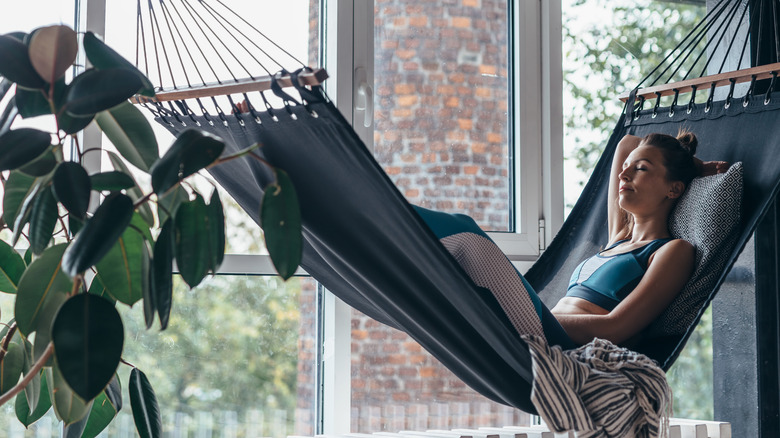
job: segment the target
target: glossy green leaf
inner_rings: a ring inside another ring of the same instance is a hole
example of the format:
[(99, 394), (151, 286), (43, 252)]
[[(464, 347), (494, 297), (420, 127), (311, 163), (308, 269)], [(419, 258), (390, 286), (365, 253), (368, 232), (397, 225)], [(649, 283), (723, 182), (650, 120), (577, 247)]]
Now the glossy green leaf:
[(46, 377), (49, 382), (50, 396), (57, 418), (67, 425), (77, 422), (86, 416), (89, 412), (92, 405), (92, 401), (85, 401), (78, 396), (68, 385), (61, 373), (58, 367), (46, 368)]
[(209, 268), (212, 273), (216, 274), (224, 259), (225, 245), (225, 221), (223, 207), (219, 195), (218, 190), (215, 189), (208, 205), (207, 216), (209, 234), (210, 255), (211, 259)]
[(61, 438), (80, 438), (85, 430), (88, 419), (91, 412), (94, 407), (94, 400), (90, 405), (90, 411), (80, 419), (72, 423), (68, 424), (64, 426), (62, 431)]
[(80, 438), (94, 438), (107, 427), (121, 409), (122, 405), (121, 386), (118, 378), (116, 375), (106, 388), (94, 401), (84, 431)]
[(57, 123), (60, 130), (67, 134), (74, 134), (86, 128), (92, 121), (94, 119), (94, 115), (82, 116), (75, 116), (64, 111), (57, 113)]
[(115, 304), (116, 304), (116, 300), (110, 295), (105, 287), (96, 275), (93, 280), (88, 289), (88, 293), (100, 296), (103, 298), (108, 300)]
[(39, 156), (49, 148), (51, 142), (51, 138), (49, 133), (32, 128), (21, 128), (12, 130), (6, 132), (0, 136), (0, 171), (7, 170), (13, 170), (28, 163)]
[[(41, 373), (39, 372), (31, 378), (26, 386), (25, 385), (24, 391), (31, 410), (33, 410), (37, 407), (41, 390)], [(22, 347), (23, 345), (25, 362), (23, 370), (23, 376), (27, 376), (32, 368), (35, 364), (33, 345), (26, 339), (21, 340)]]
[(279, 169), (275, 169), (276, 183), (268, 185), (265, 189), (261, 205), (260, 220), (263, 229), (267, 249), (277, 272), (285, 280), (293, 276), (301, 261), (302, 255), (302, 229), (299, 202), (292, 182), (287, 174)]
[(138, 214), (132, 216), (131, 224), (120, 237), (101, 261), (96, 264), (97, 277), (103, 285), (111, 297), (128, 305), (132, 305), (143, 298), (144, 282), (148, 280), (148, 276), (144, 276), (144, 257), (145, 245), (144, 240), (151, 240), (148, 227)]
[(152, 267), (151, 269), (152, 257), (151, 253), (152, 249), (151, 245), (148, 241), (144, 241), (142, 247), (142, 266), (141, 285), (143, 301), (143, 311), (147, 330), (152, 327), (157, 310), (156, 303), (155, 289), (152, 288), (151, 283), (153, 281), (151, 277)]
[(112, 303), (96, 295), (90, 294), (78, 294), (68, 299), (61, 307), (52, 325), (52, 338), (57, 366), (70, 388), (83, 400), (92, 400), (102, 392), (113, 378), (120, 362), (124, 339), (124, 328), (119, 314)]
[[(154, 215), (148, 202), (140, 205), (137, 210), (139, 214), (143, 217), (146, 223), (151, 227), (155, 225)], [(114, 169), (115, 169), (128, 175), (132, 175), (130, 171), (119, 156), (114, 153), (109, 151), (107, 153)], [(135, 187), (127, 189), (126, 194), (135, 202), (139, 201), (144, 196), (136, 182)]]
[(71, 235), (75, 235), (83, 228), (85, 221), (81, 219), (75, 217), (69, 214), (68, 217), (68, 224), (69, 230)]
[(108, 196), (98, 208), (93, 216), (88, 220), (72, 242), (63, 256), (62, 265), (63, 271), (70, 276), (73, 277), (99, 262), (112, 248), (127, 227), (133, 215), (133, 203), (129, 197), (119, 192)]
[(65, 110), (73, 116), (86, 116), (106, 110), (124, 102), (135, 94), (141, 87), (141, 81), (132, 71), (120, 68), (112, 68), (103, 70), (89, 69), (74, 78), (68, 87), (64, 105)]
[(35, 70), (30, 60), (27, 45), (15, 37), (8, 35), (0, 35), (0, 75), (14, 82), (23, 87), (30, 88), (42, 88), (46, 86), (46, 83)]
[(133, 65), (95, 36), (93, 32), (89, 31), (84, 35), (83, 44), (87, 57), (94, 67), (98, 69), (117, 68), (124, 68), (134, 72), (139, 78), (143, 87), (139, 90), (139, 94), (150, 97), (154, 97), (154, 88), (150, 80)]
[(40, 381), (41, 379), (40, 391), (37, 405), (31, 413), (29, 408), (28, 399), (25, 393), (21, 393), (16, 397), (15, 404), (15, 412), (18, 420), (26, 427), (28, 427), (41, 418), (48, 412), (52, 405), (50, 399), (48, 385), (45, 372), (40, 372), (41, 376)]
[(196, 198), (192, 201), (183, 202), (178, 209), (174, 221), (174, 238), (175, 258), (180, 275), (190, 288), (196, 287), (208, 273), (212, 261), (210, 249), (209, 228), (206, 218), (208, 214), (208, 209), (202, 197), (196, 193)]
[(0, 292), (11, 293), (16, 293), (19, 282), (26, 268), (26, 264), (19, 253), (5, 241), (0, 240)]
[(51, 189), (47, 187), (43, 189), (35, 199), (32, 208), (30, 218), (30, 228), (29, 233), (30, 247), (35, 255), (41, 254), (51, 241), (53, 232), (58, 219), (58, 212), (57, 203)]
[(78, 44), (76, 32), (68, 26), (60, 25), (54, 25), (37, 29), (30, 39), (28, 50), (31, 64), (40, 77), (50, 84), (55, 82), (65, 74), (75, 61), (78, 51)]
[[(28, 336), (38, 328), (43, 322), (51, 323), (64, 298), (72, 290), (72, 283), (69, 277), (63, 273), (60, 265), (66, 248), (66, 244), (60, 244), (48, 248), (27, 267), (19, 282), (15, 304), (15, 316), (18, 328), (24, 336)], [(48, 335), (39, 333), (36, 337), (36, 344), (40, 335)]]
[(151, 282), (152, 295), (155, 300), (154, 306), (159, 316), (161, 326), (161, 330), (165, 330), (168, 324), (172, 305), (173, 274), (172, 267), (174, 252), (173, 242), (174, 240), (174, 227), (173, 220), (168, 220), (163, 225), (154, 246), (154, 250), (152, 262), (152, 284)]
[(98, 191), (118, 191), (128, 189), (135, 186), (135, 180), (129, 175), (120, 171), (108, 171), (90, 175), (92, 189)]
[(51, 114), (52, 110), (51, 106), (44, 92), (39, 89), (28, 89), (18, 88), (15, 94), (15, 102), (19, 111), (19, 115), (23, 118), (29, 118), (38, 116)]
[(168, 151), (151, 167), (152, 185), (155, 194), (163, 194), (183, 179), (208, 166), (218, 159), (224, 149), (224, 142), (218, 137), (199, 130), (189, 128), (180, 133)]
[(129, 394), (134, 420), (138, 433), (141, 438), (158, 438), (162, 436), (162, 423), (156, 396), (152, 387), (145, 374), (136, 368), (131, 371), (129, 386)]
[(66, 161), (58, 165), (53, 177), (53, 192), (59, 202), (67, 209), (69, 213), (80, 219), (86, 218), (86, 214), (89, 206), (91, 186), (91, 180), (85, 169), (78, 163), (70, 161)]
[(127, 161), (143, 171), (148, 172), (151, 166), (159, 157), (157, 140), (151, 126), (139, 109), (129, 102), (124, 102), (96, 115), (95, 119), (99, 126), (119, 152)]
[(25, 200), (35, 189), (36, 178), (17, 171), (12, 171), (5, 185), (3, 200), (3, 209), (2, 216), (3, 220), (12, 230), (18, 214)]
[(0, 361), (0, 394), (4, 394), (16, 385), (22, 374), (24, 363), (24, 354), (23, 347), (15, 343), (11, 343), (1, 363)]
[(185, 189), (180, 186), (178, 186), (158, 198), (158, 206), (157, 210), (160, 224), (166, 222), (169, 218), (174, 217), (177, 210), (180, 204), (189, 199), (189, 195)]
[(53, 148), (49, 148), (36, 158), (30, 162), (18, 168), (18, 170), (28, 175), (38, 177), (44, 176), (50, 173), (58, 165), (58, 155), (55, 151), (59, 152), (60, 148), (57, 144)]

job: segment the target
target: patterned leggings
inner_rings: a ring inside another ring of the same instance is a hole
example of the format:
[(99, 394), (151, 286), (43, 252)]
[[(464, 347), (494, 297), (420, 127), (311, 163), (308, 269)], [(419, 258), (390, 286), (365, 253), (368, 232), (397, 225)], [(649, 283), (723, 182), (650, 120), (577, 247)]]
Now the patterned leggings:
[(530, 334), (544, 337), (550, 345), (559, 345), (566, 350), (577, 346), (568, 336), (558, 322), (543, 303), (530, 285), (498, 247), (474, 221), (466, 215), (442, 213), (415, 206), (415, 209), (478, 287), (488, 289), (496, 299), (519, 334)]

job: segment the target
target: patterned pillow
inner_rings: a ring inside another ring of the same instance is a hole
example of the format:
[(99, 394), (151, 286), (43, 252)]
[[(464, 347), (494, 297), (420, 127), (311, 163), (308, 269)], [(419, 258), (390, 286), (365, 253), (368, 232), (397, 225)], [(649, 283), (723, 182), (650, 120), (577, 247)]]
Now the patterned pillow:
[(713, 289), (726, 264), (737, 237), (741, 214), (743, 163), (737, 162), (732, 165), (726, 173), (694, 179), (678, 203), (670, 218), (669, 228), (673, 236), (691, 242), (696, 248), (696, 263), (693, 275), (682, 291), (669, 307), (648, 329), (648, 336), (652, 337), (684, 334), (692, 324), (698, 320)]

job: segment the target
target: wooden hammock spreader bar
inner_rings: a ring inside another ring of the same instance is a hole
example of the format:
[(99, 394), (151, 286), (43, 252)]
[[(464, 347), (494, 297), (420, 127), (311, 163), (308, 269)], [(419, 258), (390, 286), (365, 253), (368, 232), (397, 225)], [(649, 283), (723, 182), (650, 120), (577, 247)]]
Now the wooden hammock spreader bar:
[[(737, 83), (748, 82), (752, 80), (754, 75), (756, 80), (768, 79), (772, 77), (773, 72), (780, 72), (780, 62), (751, 68), (686, 80), (678, 82), (654, 86), (638, 90), (636, 97), (643, 97), (646, 99), (655, 99), (659, 92), (661, 96), (673, 95), (677, 91), (682, 94), (691, 92), (694, 86), (700, 91), (711, 87), (714, 82), (716, 87), (730, 85), (732, 78)], [(629, 98), (630, 90), (620, 95), (619, 99), (624, 102)]]
[[(247, 78), (227, 83), (216, 83), (179, 89), (158, 91), (155, 98), (150, 98), (138, 95), (133, 98), (135, 103), (160, 102), (199, 98), (246, 93), (256, 91), (263, 91), (271, 89), (272, 78), (267, 76), (253, 79)], [(301, 85), (315, 86), (321, 84), (329, 77), (325, 69), (319, 68), (309, 72), (302, 72), (297, 76)], [(277, 79), (280, 85), (284, 88), (293, 86), (289, 74)]]

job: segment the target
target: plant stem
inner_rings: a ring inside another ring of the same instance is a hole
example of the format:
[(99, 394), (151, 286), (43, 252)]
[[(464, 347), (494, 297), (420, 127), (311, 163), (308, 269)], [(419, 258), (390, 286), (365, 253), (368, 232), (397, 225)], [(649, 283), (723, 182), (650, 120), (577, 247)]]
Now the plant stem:
[(7, 333), (5, 338), (3, 340), (2, 345), (0, 348), (0, 361), (1, 363), (9, 348), (10, 342), (17, 328), (16, 321), (10, 327)]
[(38, 373), (54, 352), (54, 346), (52, 342), (50, 342), (41, 356), (29, 370), (25, 377), (12, 388), (0, 397), (0, 406), (4, 405), (5, 403), (9, 401), (26, 387)]

